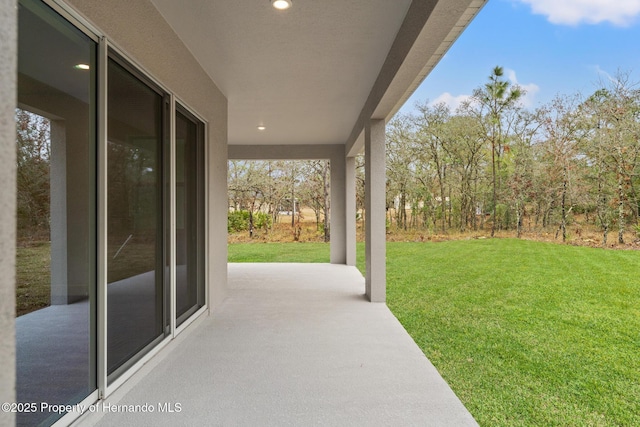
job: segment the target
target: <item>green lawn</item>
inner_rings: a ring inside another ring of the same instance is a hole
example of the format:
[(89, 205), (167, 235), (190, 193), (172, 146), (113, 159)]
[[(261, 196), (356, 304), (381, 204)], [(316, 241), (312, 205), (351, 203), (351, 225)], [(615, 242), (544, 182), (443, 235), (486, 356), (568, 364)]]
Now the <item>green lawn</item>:
[(18, 246), (16, 252), (16, 264), (18, 267), (16, 270), (16, 311), (17, 317), (50, 305), (50, 246), (48, 242), (40, 242), (25, 246)]
[[(482, 426), (559, 426), (640, 425), (640, 251), (614, 251), (511, 239), (488, 239), (430, 243), (387, 243), (388, 305)], [(328, 246), (322, 244), (249, 244), (229, 246), (230, 261), (268, 261), (327, 262)]]
[(330, 259), (329, 243), (250, 243), (228, 244), (228, 262), (291, 262), (314, 263), (328, 263)]

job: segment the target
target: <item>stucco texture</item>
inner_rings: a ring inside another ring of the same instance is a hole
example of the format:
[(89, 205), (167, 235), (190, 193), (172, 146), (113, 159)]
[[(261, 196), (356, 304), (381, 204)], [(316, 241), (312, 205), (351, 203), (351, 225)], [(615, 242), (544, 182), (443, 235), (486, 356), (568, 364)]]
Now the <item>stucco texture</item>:
[[(16, 225), (15, 210), (15, 129), (14, 114), (16, 103), (16, 69), (17, 29), (16, 2), (12, 0), (0, 0), (0, 184), (3, 188), (0, 192), (0, 367), (0, 402), (15, 402), (15, 229)], [(13, 425), (16, 421), (13, 413), (1, 411), (0, 416), (0, 425)]]

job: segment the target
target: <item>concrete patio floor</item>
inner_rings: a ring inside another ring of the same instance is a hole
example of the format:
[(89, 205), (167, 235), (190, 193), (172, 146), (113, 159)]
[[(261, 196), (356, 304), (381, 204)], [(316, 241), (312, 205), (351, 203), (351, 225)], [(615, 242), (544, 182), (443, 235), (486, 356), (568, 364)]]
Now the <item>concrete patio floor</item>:
[[(155, 405), (154, 413), (137, 412), (93, 414), (81, 421), (82, 425), (119, 426), (186, 426), (190, 425), (259, 426), (313, 425), (348, 426), (471, 426), (477, 423), (385, 305), (367, 302), (364, 297), (364, 279), (355, 267), (324, 264), (229, 264), (229, 296), (222, 306), (210, 316), (201, 318), (106, 401), (110, 405)], [(180, 406), (180, 411), (171, 413), (158, 411), (158, 403)]]

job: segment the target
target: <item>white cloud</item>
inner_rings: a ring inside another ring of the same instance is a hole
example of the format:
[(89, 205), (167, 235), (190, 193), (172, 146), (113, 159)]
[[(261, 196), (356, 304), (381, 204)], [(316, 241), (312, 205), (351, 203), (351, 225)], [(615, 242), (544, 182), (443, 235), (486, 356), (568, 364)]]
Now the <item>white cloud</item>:
[(603, 76), (606, 80), (607, 80), (613, 83), (617, 83), (618, 81), (616, 78), (606, 71), (602, 69), (599, 65), (596, 65), (593, 67), (596, 73), (602, 81)]
[(525, 95), (520, 99), (520, 102), (523, 107), (528, 108), (534, 106), (535, 102), (535, 96), (540, 90), (539, 86), (534, 83), (524, 84), (519, 83), (517, 79), (515, 71), (510, 69), (505, 69), (506, 76), (513, 85), (518, 85), (525, 91)]
[(462, 95), (454, 96), (448, 92), (445, 92), (433, 100), (430, 104), (433, 105), (444, 104), (448, 106), (453, 113), (466, 101), (471, 99), (471, 95)]
[[(606, 88), (623, 88), (630, 83), (629, 79), (630, 75), (629, 73), (623, 70), (618, 69), (614, 74), (612, 74), (603, 69), (598, 65), (590, 67), (594, 70), (598, 77), (598, 81), (593, 83), (599, 88), (605, 87)], [(632, 86), (636, 86), (638, 85), (632, 82)]]
[(640, 0), (518, 0), (516, 1), (530, 5), (533, 13), (547, 16), (548, 21), (555, 24), (576, 25), (581, 23), (596, 24), (604, 22), (608, 22), (617, 26), (627, 26), (633, 23), (640, 13)]

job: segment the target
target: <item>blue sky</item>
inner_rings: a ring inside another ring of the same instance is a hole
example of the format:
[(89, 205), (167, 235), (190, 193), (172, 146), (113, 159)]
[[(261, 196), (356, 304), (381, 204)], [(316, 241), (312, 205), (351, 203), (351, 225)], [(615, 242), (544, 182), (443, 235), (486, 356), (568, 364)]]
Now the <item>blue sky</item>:
[(444, 101), (454, 108), (477, 87), (483, 85), (496, 64), (505, 68), (508, 77), (529, 91), (523, 104), (531, 109), (549, 101), (557, 94), (573, 94), (579, 92), (587, 96), (595, 90), (599, 81), (605, 81), (619, 70), (629, 72), (631, 82), (640, 82), (640, 0), (490, 0), (479, 14), (400, 111), (407, 112), (412, 110), (416, 102), (428, 102)]

